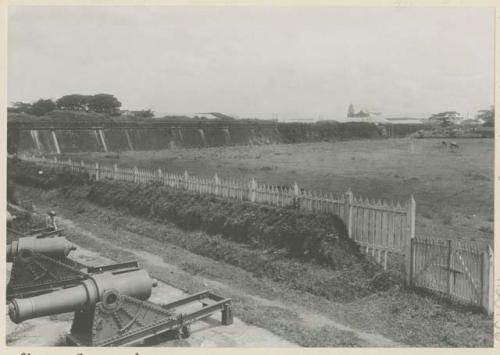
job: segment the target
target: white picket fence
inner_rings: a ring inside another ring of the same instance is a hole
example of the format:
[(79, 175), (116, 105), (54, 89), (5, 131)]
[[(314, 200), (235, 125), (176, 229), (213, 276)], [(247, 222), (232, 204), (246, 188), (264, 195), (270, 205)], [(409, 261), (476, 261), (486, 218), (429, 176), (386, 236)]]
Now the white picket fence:
[(169, 187), (190, 191), (201, 194), (211, 194), (219, 197), (265, 204), (281, 207), (291, 206), (303, 210), (312, 212), (319, 211), (333, 214), (339, 216), (343, 221), (350, 237), (360, 245), (362, 251), (371, 256), (386, 269), (388, 258), (392, 253), (402, 255), (409, 255), (410, 239), (414, 237), (415, 223), (415, 202), (412, 197), (403, 205), (399, 202), (375, 200), (354, 196), (350, 189), (345, 193), (336, 195), (330, 192), (318, 192), (301, 189), (296, 182), (293, 186), (271, 186), (259, 183), (255, 179), (245, 182), (228, 179), (222, 179), (217, 176), (211, 177), (201, 177), (189, 175), (187, 171), (182, 174), (169, 173), (161, 169), (145, 169), (120, 167), (116, 164), (109, 166), (81, 161), (50, 159), (44, 157), (26, 156), (20, 156), (21, 159), (52, 168), (65, 168), (74, 173), (86, 173), (98, 180), (107, 179), (143, 184), (155, 182)]

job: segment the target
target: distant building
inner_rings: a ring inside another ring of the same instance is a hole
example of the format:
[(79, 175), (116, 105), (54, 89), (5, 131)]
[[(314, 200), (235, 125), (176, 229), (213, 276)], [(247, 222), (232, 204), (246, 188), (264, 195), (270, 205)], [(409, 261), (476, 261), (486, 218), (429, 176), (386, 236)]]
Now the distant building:
[(423, 124), (423, 120), (419, 118), (401, 117), (391, 117), (389, 118), (385, 118), (385, 119), (388, 123), (397, 124)]
[(293, 119), (289, 119), (285, 122), (312, 122), (317, 121), (313, 118), (291, 118)]
[(408, 124), (406, 125), (415, 124), (423, 124), (425, 120), (421, 118), (407, 117), (388, 117), (384, 115), (380, 114), (375, 116), (365, 117), (359, 117), (361, 118), (354, 117), (349, 120), (351, 122), (362, 122), (378, 124)]
[(185, 116), (192, 118), (198, 118), (207, 119), (212, 120), (210, 119), (216, 120), (214, 119), (221, 120), (219, 119), (228, 120), (232, 120), (236, 119), (236, 117), (217, 112), (208, 112), (204, 113), (200, 113), (186, 114)]

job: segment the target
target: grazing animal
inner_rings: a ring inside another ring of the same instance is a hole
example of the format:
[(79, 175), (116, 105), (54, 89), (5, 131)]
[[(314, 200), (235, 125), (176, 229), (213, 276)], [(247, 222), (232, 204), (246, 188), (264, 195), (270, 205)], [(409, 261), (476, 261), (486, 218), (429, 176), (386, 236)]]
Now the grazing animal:
[(450, 148), (453, 149), (459, 149), (459, 145), (454, 141), (453, 141), (451, 142), (450, 143)]

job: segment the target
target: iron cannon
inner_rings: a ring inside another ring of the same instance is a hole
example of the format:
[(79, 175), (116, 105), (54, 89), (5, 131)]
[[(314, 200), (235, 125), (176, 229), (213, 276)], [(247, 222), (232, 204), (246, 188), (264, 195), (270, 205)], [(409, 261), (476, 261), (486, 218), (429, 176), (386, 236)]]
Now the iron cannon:
[(35, 237), (22, 237), (8, 245), (6, 249), (7, 257), (7, 262), (12, 262), (15, 257), (21, 257), (30, 255), (33, 252), (60, 259), (61, 258), (65, 258), (72, 250), (76, 250), (76, 246), (63, 237), (57, 236), (55, 237), (47, 237), (43, 238)]
[(9, 316), (13, 322), (19, 323), (25, 320), (43, 316), (52, 315), (74, 311), (75, 312), (93, 307), (98, 302), (103, 299), (104, 303), (108, 304), (116, 301), (118, 293), (124, 295), (130, 296), (142, 300), (150, 298), (152, 287), (156, 285), (156, 280), (150, 278), (147, 272), (141, 269), (134, 268), (126, 271), (121, 270), (114, 272), (105, 272), (91, 275), (85, 280), (81, 281), (79, 285), (56, 291), (51, 293), (23, 299), (13, 299), (9, 304)]
[(6, 250), (7, 256), (7, 261), (13, 263), (7, 288), (7, 300), (16, 297), (27, 297), (39, 294), (47, 293), (59, 288), (73, 285), (86, 278), (86, 273), (80, 270), (82, 265), (66, 257), (70, 252), (77, 247), (63, 237), (56, 236), (52, 237), (32, 237), (22, 237), (8, 245)]
[[(207, 317), (220, 310), (222, 323), (229, 326), (233, 321), (230, 299), (224, 298), (209, 291), (203, 291), (163, 305), (157, 304), (147, 301), (157, 283), (147, 272), (137, 267), (122, 268), (110, 271), (108, 267), (89, 268), (92, 274), (78, 285), (43, 295), (22, 299), (12, 299), (8, 306), (10, 319), (17, 323), (37, 317), (53, 315), (75, 311), (70, 333), (66, 337), (67, 344), (78, 346), (121, 346), (134, 344), (167, 332), (172, 332), (178, 336), (188, 337), (190, 333), (189, 325), (193, 322)], [(195, 302), (199, 306), (192, 309)], [(183, 313), (182, 309), (190, 309)]]

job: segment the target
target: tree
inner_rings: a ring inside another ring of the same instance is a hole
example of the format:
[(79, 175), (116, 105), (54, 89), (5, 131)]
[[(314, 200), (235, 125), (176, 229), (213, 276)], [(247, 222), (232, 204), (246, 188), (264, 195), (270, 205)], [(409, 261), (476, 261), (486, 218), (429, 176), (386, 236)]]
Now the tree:
[(428, 119), (431, 121), (435, 121), (435, 122), (440, 124), (442, 127), (446, 127), (450, 126), (454, 124), (461, 119), (461, 118), (458, 112), (454, 111), (446, 111), (441, 113), (430, 115), (432, 116)]
[(42, 116), (53, 110), (57, 107), (54, 101), (50, 99), (39, 99), (39, 100), (32, 104), (31, 110), (28, 112), (37, 116)]
[(67, 95), (60, 98), (56, 101), (56, 104), (59, 109), (66, 110), (83, 111), (87, 111), (88, 109), (89, 102), (92, 96), (87, 95), (75, 94)]
[(115, 96), (108, 94), (98, 94), (91, 97), (88, 101), (88, 106), (89, 110), (99, 113), (115, 114), (118, 112), (118, 108), (121, 107), (121, 103)]
[(477, 118), (483, 120), (484, 122), (483, 126), (487, 126), (490, 127), (494, 126), (494, 119), (495, 113), (494, 106), (490, 106), (492, 107), (488, 110), (482, 110), (478, 111)]
[(154, 114), (152, 110), (150, 109), (146, 110), (142, 110), (132, 111), (132, 113), (135, 117), (146, 118), (150, 118), (154, 117)]
[(355, 117), (368, 117), (371, 115), (367, 112), (365, 112), (363, 110), (359, 111), (356, 115), (355, 113)]
[(8, 107), (8, 112), (17, 113), (26, 113), (30, 112), (32, 108), (32, 104), (23, 102), (14, 102), (11, 107)]

